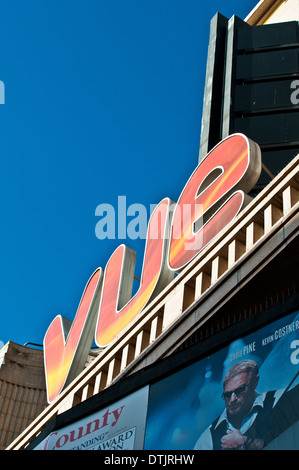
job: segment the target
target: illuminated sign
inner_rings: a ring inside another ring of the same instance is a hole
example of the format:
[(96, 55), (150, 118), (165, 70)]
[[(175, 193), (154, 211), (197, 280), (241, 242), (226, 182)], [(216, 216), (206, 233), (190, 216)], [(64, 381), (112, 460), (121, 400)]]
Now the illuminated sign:
[(132, 291), (135, 262), (135, 252), (124, 245), (120, 245), (113, 253), (108, 262), (104, 271), (100, 268), (91, 276), (84, 292), (73, 324), (59, 316), (54, 319), (47, 330), (44, 340), (44, 356), (48, 401), (52, 402), (67, 385), (83, 370), (93, 339), (99, 347), (106, 347), (127, 325), (131, 323), (151, 300), (166, 287), (176, 272), (181, 270), (213, 239), (233, 220), (248, 201), (246, 193), (250, 191), (258, 179), (261, 171), (261, 156), (259, 146), (242, 134), (234, 134), (220, 142), (197, 167), (184, 188), (176, 205), (166, 197), (157, 205), (149, 221), (146, 242), (140, 287), (137, 293), (132, 297)]
[(48, 398), (49, 402), (53, 401), (63, 388), (69, 384), (84, 367), (88, 353), (92, 345), (99, 296), (102, 276), (102, 270), (98, 269), (91, 277), (86, 286), (73, 323), (59, 315), (54, 318), (47, 331), (44, 338), (44, 357), (46, 377), (46, 383)]
[(106, 266), (103, 282), (95, 339), (98, 346), (103, 347), (108, 345), (138, 314), (153, 297), (166, 286), (173, 277), (174, 273), (167, 269), (167, 261), (170, 226), (170, 212), (172, 205), (170, 199), (164, 199), (155, 209), (150, 219), (148, 227), (142, 274), (139, 291), (130, 300), (134, 275), (135, 259), (135, 252), (124, 245), (119, 246), (112, 255)]

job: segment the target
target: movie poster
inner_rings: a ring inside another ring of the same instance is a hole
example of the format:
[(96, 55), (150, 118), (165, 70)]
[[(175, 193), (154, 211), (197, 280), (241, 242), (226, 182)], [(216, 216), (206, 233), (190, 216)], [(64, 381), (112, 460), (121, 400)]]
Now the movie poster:
[(136, 392), (112, 404), (107, 407), (88, 416), (56, 431), (54, 431), (37, 446), (34, 450), (135, 450), (143, 448), (145, 425), (148, 401), (148, 387), (144, 387)]
[(233, 342), (228, 346), (180, 371), (152, 385), (150, 389), (148, 414), (145, 438), (145, 449), (177, 450), (252, 449), (256, 450), (266, 448), (284, 433), (289, 432), (291, 426), (295, 426), (299, 419), (299, 381), (298, 377), (299, 359), (299, 311), (296, 311), (252, 333)]

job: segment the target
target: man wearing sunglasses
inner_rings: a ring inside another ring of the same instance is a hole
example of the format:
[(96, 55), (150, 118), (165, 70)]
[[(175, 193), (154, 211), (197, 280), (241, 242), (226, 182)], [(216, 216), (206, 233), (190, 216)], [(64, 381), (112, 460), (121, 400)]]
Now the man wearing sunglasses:
[(235, 450), (239, 449), (254, 450), (260, 450), (275, 437), (292, 424), (299, 419), (298, 400), (298, 385), (286, 393), (286, 390), (272, 391), (265, 393), (258, 393), (256, 389), (259, 379), (257, 363), (251, 360), (244, 360), (234, 365), (228, 372), (223, 381), (223, 392), (222, 397), (225, 403), (225, 410), (199, 438), (194, 448), (198, 450)]

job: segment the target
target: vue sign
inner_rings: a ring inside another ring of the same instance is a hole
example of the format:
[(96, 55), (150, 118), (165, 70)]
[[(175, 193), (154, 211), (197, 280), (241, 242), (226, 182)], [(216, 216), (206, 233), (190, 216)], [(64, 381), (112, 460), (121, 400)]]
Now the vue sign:
[(225, 139), (212, 149), (194, 171), (184, 188), (176, 204), (166, 198), (161, 201), (152, 213), (148, 226), (140, 287), (136, 294), (132, 297), (132, 291), (135, 263), (135, 252), (124, 245), (120, 245), (112, 254), (104, 271), (100, 267), (92, 274), (84, 291), (73, 323), (58, 315), (51, 323), (44, 337), (44, 356), (48, 401), (52, 402), (67, 385), (83, 370), (94, 338), (98, 347), (106, 347), (130, 323), (135, 319), (142, 310), (171, 280), (176, 272), (181, 270), (223, 229), (232, 221), (244, 206), (248, 198), (245, 194), (250, 191), (256, 182), (261, 172), (261, 156), (259, 146), (242, 134), (234, 134)]

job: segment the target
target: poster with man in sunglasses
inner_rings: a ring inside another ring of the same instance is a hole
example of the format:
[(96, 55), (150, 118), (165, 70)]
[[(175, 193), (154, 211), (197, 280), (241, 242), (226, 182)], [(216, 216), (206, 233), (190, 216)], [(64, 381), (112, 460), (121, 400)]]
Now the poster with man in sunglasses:
[[(265, 393), (256, 392), (259, 380), (259, 371), (257, 363), (252, 360), (244, 360), (233, 365), (224, 377), (222, 397), (225, 403), (225, 408), (222, 414), (202, 433), (195, 446), (196, 450), (230, 450), (237, 449), (258, 450), (263, 448), (286, 428), (293, 422), (298, 410), (299, 385), (291, 389), (289, 384), (288, 388), (283, 390), (269, 391)], [(292, 381), (297, 378), (298, 372)]]
[(156, 382), (150, 386), (145, 442), (144, 449), (183, 450), (244, 449), (255, 450), (270, 448), (299, 448), (299, 309), (294, 310), (246, 335), (240, 337), (209, 355), (204, 355), (193, 363)]

